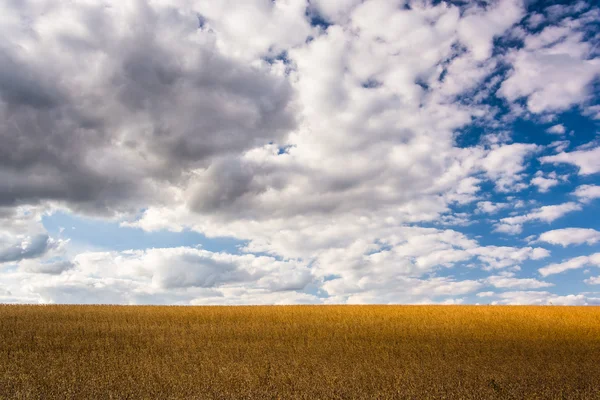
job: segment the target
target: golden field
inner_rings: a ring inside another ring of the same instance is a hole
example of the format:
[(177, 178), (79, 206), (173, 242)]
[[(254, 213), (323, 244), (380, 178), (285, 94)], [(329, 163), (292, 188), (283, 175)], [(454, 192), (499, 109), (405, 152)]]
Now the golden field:
[(45, 399), (134, 399), (260, 399), (281, 398), (304, 399), (401, 398), (494, 399), (600, 399), (600, 308), (585, 307), (425, 306), (288, 306), (212, 307), (68, 306), (12, 306), (0, 306), (0, 398)]

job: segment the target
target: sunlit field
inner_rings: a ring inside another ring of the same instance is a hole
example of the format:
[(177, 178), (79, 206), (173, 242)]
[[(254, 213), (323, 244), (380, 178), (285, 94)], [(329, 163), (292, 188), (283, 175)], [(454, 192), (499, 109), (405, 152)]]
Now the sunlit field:
[(327, 398), (474, 398), (545, 398), (583, 399), (600, 398), (600, 309), (591, 307), (414, 306), (276, 306), (254, 307), (141, 307), (119, 306), (0, 306), (0, 397), (31, 399), (96, 398), (198, 399)]

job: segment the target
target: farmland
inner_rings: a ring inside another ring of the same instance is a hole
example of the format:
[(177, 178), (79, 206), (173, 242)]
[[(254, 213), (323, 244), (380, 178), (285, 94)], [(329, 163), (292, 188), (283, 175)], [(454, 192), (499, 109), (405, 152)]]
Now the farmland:
[(0, 398), (40, 399), (97, 398), (195, 399), (330, 398), (492, 398), (550, 398), (581, 399), (600, 398), (600, 309), (591, 307), (419, 306), (270, 306), (260, 307), (48, 306), (8, 306), (0, 306)]

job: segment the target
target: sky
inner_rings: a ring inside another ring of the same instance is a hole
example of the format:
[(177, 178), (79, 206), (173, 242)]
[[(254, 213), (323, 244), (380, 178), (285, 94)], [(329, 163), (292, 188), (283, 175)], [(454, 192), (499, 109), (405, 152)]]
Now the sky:
[(10, 0), (0, 2), (0, 217), (0, 303), (93, 303), (202, 305), (239, 304), (509, 304), (600, 305), (600, 9), (595, 2), (518, 1), (296, 0)]

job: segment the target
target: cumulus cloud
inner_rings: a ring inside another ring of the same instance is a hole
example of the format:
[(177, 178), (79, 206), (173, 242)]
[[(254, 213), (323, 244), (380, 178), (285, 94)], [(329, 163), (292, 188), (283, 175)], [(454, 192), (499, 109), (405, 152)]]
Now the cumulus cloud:
[(557, 124), (547, 129), (546, 132), (553, 134), (561, 135), (565, 133), (566, 132), (566, 128), (561, 124)]
[(533, 210), (526, 214), (517, 216), (501, 218), (495, 229), (500, 232), (511, 233), (520, 233), (522, 229), (522, 224), (533, 221), (540, 221), (550, 223), (566, 214), (570, 212), (582, 210), (581, 205), (573, 202), (568, 202), (564, 204), (543, 206)]
[(495, 203), (488, 201), (482, 201), (477, 203), (477, 210), (483, 213), (493, 214), (500, 210), (508, 207), (509, 205), (506, 203)]
[(198, 28), (198, 17), (195, 9), (140, 2), (115, 2), (110, 8), (100, 4), (54, 2), (44, 7), (36, 3), (26, 3), (19, 7), (7, 5), (2, 9), (5, 20), (30, 21), (12, 26), (0, 54), (0, 133), (3, 144), (0, 156), (0, 204), (58, 200), (90, 212), (101, 213), (131, 209), (138, 202), (158, 201), (170, 192), (158, 188), (184, 182), (190, 169), (202, 166), (217, 156), (253, 147), (258, 143), (281, 139), (294, 127), (295, 118), (290, 109), (292, 90), (286, 79), (267, 66), (250, 66), (221, 53), (210, 30)]
[(585, 243), (589, 245), (592, 245), (600, 241), (600, 232), (594, 229), (574, 228), (567, 228), (563, 229), (559, 229), (546, 232), (540, 235), (538, 241), (550, 243), (556, 245), (560, 245), (564, 247), (575, 244), (581, 244)]
[(91, 302), (114, 303), (152, 303), (163, 297), (185, 305), (204, 296), (224, 298), (222, 290), (239, 290), (244, 293), (254, 290), (269, 293), (291, 294), (292, 298), (312, 281), (311, 271), (304, 263), (292, 261), (281, 261), (269, 256), (239, 255), (211, 252), (197, 248), (179, 247), (117, 252), (91, 252), (78, 254), (72, 262), (62, 261), (51, 263), (33, 263), (23, 264), (20, 270), (5, 278), (7, 283), (20, 282), (12, 291), (14, 296), (36, 297), (43, 302), (77, 302), (77, 298), (90, 289), (84, 298)]
[(528, 186), (520, 182), (524, 176), (522, 173), (526, 167), (524, 164), (526, 158), (539, 148), (534, 144), (514, 143), (516, 144), (505, 145), (494, 148), (486, 157), (483, 161), (483, 166), (487, 173), (495, 182), (497, 190), (504, 192), (514, 191), (523, 189)]
[(531, 180), (531, 184), (535, 185), (538, 189), (539, 192), (545, 193), (549, 191), (549, 189), (559, 184), (560, 180), (553, 178), (548, 178), (541, 176), (536, 176)]
[(584, 294), (571, 294), (562, 296), (544, 291), (512, 291), (500, 293), (495, 295), (496, 299), (491, 304), (522, 305), (520, 304), (539, 305), (596, 305), (600, 304), (600, 298), (588, 296)]
[(581, 201), (588, 202), (597, 198), (600, 198), (600, 185), (582, 185), (577, 187), (574, 193), (574, 195), (580, 199)]
[(554, 155), (541, 157), (540, 160), (543, 163), (561, 164), (562, 163), (571, 164), (577, 166), (579, 170), (579, 175), (588, 175), (600, 172), (600, 147), (589, 150), (581, 150), (570, 152), (564, 152)]
[(584, 40), (586, 27), (576, 24), (566, 19), (560, 24), (546, 27), (538, 34), (527, 36), (524, 47), (518, 50), (512, 50), (507, 57), (512, 66), (512, 70), (508, 78), (501, 85), (497, 93), (511, 102), (525, 97), (528, 110), (533, 113), (554, 112), (567, 109), (572, 106), (585, 102), (591, 94), (591, 84), (600, 72), (600, 60), (593, 57), (593, 46), (588, 42)]
[(0, 263), (17, 262), (26, 259), (37, 258), (45, 254), (57, 245), (48, 235), (43, 234), (32, 237), (26, 236), (15, 242), (9, 242), (0, 240)]
[[(520, 216), (512, 210), (530, 204), (507, 193), (520, 194), (531, 185), (544, 192), (565, 179), (555, 173), (533, 174), (538, 153), (554, 149), (539, 161), (549, 164), (570, 163), (579, 166), (581, 176), (595, 172), (596, 149), (586, 147), (567, 153), (568, 141), (555, 142), (548, 147), (517, 138), (510, 125), (522, 103), (530, 113), (543, 114), (541, 132), (549, 125), (553, 114), (579, 104), (588, 114), (593, 112), (590, 87), (599, 70), (587, 9), (554, 9), (527, 16), (527, 3), (513, 0), (477, 3), (334, 0), (236, 1), (106, 1), (100, 2), (10, 2), (1, 5), (0, 101), (0, 262), (12, 265), (1, 274), (7, 301), (210, 304), (350, 302), (459, 302), (485, 286), (528, 289), (545, 283), (533, 279), (502, 275), (477, 280), (456, 278), (460, 269), (517, 270), (522, 264), (551, 256), (544, 247), (495, 245), (471, 232), (469, 226), (481, 222), (473, 214), (512, 213), (497, 223), (496, 230), (518, 234), (529, 221), (550, 222), (582, 207), (578, 202), (541, 206)], [(67, 241), (46, 231), (40, 217), (56, 210), (117, 220), (124, 226), (146, 230), (197, 231), (209, 237), (232, 237), (243, 243), (235, 254), (186, 247), (100, 252), (80, 248), (64, 251)], [(595, 185), (579, 187), (575, 193), (582, 201), (595, 197)], [(509, 116), (498, 98), (508, 101)]]
[(485, 279), (485, 282), (489, 285), (493, 286), (496, 288), (507, 289), (505, 288), (520, 289), (536, 289), (546, 287), (554, 286), (552, 283), (540, 281), (536, 279), (530, 278), (517, 278), (511, 275), (499, 275), (491, 276)]
[(585, 280), (584, 282), (590, 285), (600, 285), (600, 276), (595, 276), (597, 277), (592, 277)]
[(33, 261), (23, 262), (19, 264), (19, 268), (23, 271), (32, 273), (51, 274), (60, 274), (65, 271), (72, 269), (76, 265), (72, 262), (67, 260), (59, 260), (61, 261), (45, 262)]
[(547, 276), (564, 272), (569, 270), (578, 269), (582, 268), (586, 266), (600, 266), (600, 253), (596, 253), (589, 256), (582, 256), (576, 257), (560, 263), (551, 264), (539, 269), (539, 273), (543, 276)]

